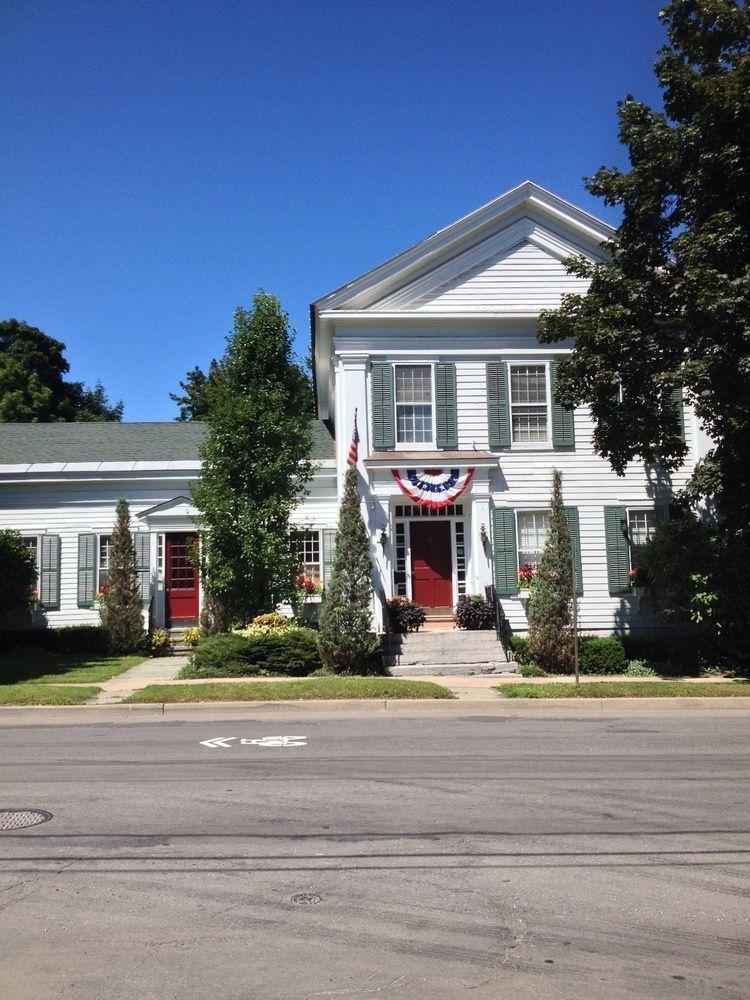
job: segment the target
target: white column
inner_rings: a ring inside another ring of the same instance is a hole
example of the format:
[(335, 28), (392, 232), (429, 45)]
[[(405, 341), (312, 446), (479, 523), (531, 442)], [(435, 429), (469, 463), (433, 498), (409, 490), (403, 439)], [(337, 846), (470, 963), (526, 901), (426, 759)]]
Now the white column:
[[(490, 502), (488, 471), (478, 469), (475, 473), (472, 485), (471, 502), (471, 522), (469, 535), (470, 541), (468, 556), (467, 593), (485, 594), (485, 587), (492, 584)], [(482, 539), (483, 529), (488, 541), (485, 545)]]

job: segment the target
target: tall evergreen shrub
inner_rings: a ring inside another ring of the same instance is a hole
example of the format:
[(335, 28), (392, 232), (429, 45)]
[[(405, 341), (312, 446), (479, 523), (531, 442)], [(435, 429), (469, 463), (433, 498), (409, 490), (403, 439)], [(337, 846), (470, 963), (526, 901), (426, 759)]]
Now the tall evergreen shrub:
[(333, 570), (321, 614), (318, 641), (322, 661), (325, 667), (335, 673), (355, 674), (372, 672), (372, 664), (377, 654), (378, 644), (372, 630), (372, 566), (367, 529), (362, 517), (357, 486), (357, 468), (352, 466), (346, 472), (344, 493), (340, 509)]
[(142, 598), (139, 587), (136, 555), (130, 527), (130, 514), (128, 502), (122, 498), (116, 505), (116, 522), (110, 539), (108, 577), (108, 583), (100, 599), (100, 618), (109, 648), (114, 652), (123, 654), (137, 651), (143, 647), (145, 636), (142, 611)]
[(530, 599), (528, 613), (529, 634), (528, 645), (531, 659), (545, 669), (556, 672), (569, 672), (573, 667), (572, 604), (574, 591), (571, 538), (563, 504), (560, 471), (553, 470), (549, 532), (540, 563), (537, 582)]

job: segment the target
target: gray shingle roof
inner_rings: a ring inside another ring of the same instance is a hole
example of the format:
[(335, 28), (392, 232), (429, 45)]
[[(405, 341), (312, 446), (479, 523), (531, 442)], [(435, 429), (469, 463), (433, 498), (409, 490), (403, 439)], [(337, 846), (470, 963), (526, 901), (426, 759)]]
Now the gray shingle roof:
[[(199, 459), (199, 447), (207, 432), (207, 426), (201, 422), (160, 422), (0, 423), (0, 465), (15, 465), (43, 463), (166, 461), (189, 461)], [(312, 458), (320, 460), (334, 457), (333, 440), (326, 426), (319, 420), (313, 423), (313, 441)]]

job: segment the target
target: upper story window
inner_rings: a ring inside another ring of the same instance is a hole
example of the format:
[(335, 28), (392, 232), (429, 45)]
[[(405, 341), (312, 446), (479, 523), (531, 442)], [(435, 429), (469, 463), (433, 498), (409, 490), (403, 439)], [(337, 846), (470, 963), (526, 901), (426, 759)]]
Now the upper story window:
[(547, 372), (547, 365), (519, 365), (511, 364), (510, 369), (510, 398), (512, 443), (549, 443)]
[(396, 439), (398, 444), (431, 443), (434, 439), (434, 409), (431, 365), (395, 365), (395, 376)]
[(518, 559), (519, 567), (528, 564), (536, 568), (540, 562), (549, 531), (549, 513), (546, 509), (537, 511), (517, 511)]
[(654, 537), (657, 526), (665, 520), (665, 510), (661, 508), (639, 510), (634, 508), (628, 511), (628, 534), (630, 542), (630, 552), (631, 568), (643, 565), (646, 548), (649, 541)]

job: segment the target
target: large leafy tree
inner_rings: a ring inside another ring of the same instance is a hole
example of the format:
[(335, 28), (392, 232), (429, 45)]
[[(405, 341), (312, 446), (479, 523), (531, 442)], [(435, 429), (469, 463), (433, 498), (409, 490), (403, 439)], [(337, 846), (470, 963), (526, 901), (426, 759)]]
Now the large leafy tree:
[(118, 421), (122, 419), (123, 406), (121, 402), (111, 406), (100, 382), (92, 389), (79, 382), (65, 380), (70, 367), (63, 354), (66, 346), (35, 328), (13, 319), (0, 322), (0, 422), (26, 421), (35, 422), (76, 421)]
[(228, 336), (226, 351), (211, 377), (210, 406), (205, 414), (210, 433), (202, 450), (202, 470), (193, 497), (202, 514), (204, 583), (209, 594), (209, 602), (223, 620), (244, 623), (290, 597), (297, 560), (290, 544), (289, 515), (303, 495), (313, 470), (309, 459), (312, 398), (309, 376), (293, 359), (291, 328), (277, 298), (260, 290), (254, 297), (250, 309), (236, 309), (233, 332)]
[(178, 421), (200, 421), (205, 419), (208, 413), (210, 388), (214, 380), (218, 377), (219, 367), (216, 361), (212, 360), (207, 374), (198, 365), (187, 373), (185, 379), (179, 382), (182, 393), (169, 393), (170, 397), (178, 406), (179, 410)]
[(321, 615), (318, 642), (322, 660), (325, 667), (335, 673), (358, 674), (382, 671), (382, 658), (377, 655), (377, 641), (372, 631), (372, 564), (368, 532), (362, 517), (358, 487), (358, 471), (353, 465), (347, 470), (339, 516), (333, 571)]
[[(622, 210), (622, 221), (610, 246), (611, 262), (599, 264), (578, 259), (568, 262), (571, 271), (591, 281), (587, 295), (566, 295), (559, 309), (542, 315), (539, 338), (549, 343), (571, 338), (576, 346), (558, 369), (558, 393), (565, 404), (589, 403), (595, 424), (594, 445), (619, 474), (636, 457), (674, 471), (683, 461), (686, 451), (673, 401), (676, 390), (683, 390), (715, 445), (697, 466), (683, 498), (687, 502), (703, 499), (715, 513), (717, 523), (710, 537), (713, 571), (695, 565), (696, 601), (716, 609), (711, 625), (720, 625), (726, 587), (750, 555), (750, 16), (746, 4), (728, 0), (671, 0), (660, 14), (669, 41), (659, 54), (655, 69), (663, 94), (663, 112), (627, 97), (619, 106), (619, 135), (629, 154), (630, 169), (602, 168), (586, 183), (589, 191)], [(731, 629), (748, 631), (750, 609), (732, 618)]]

